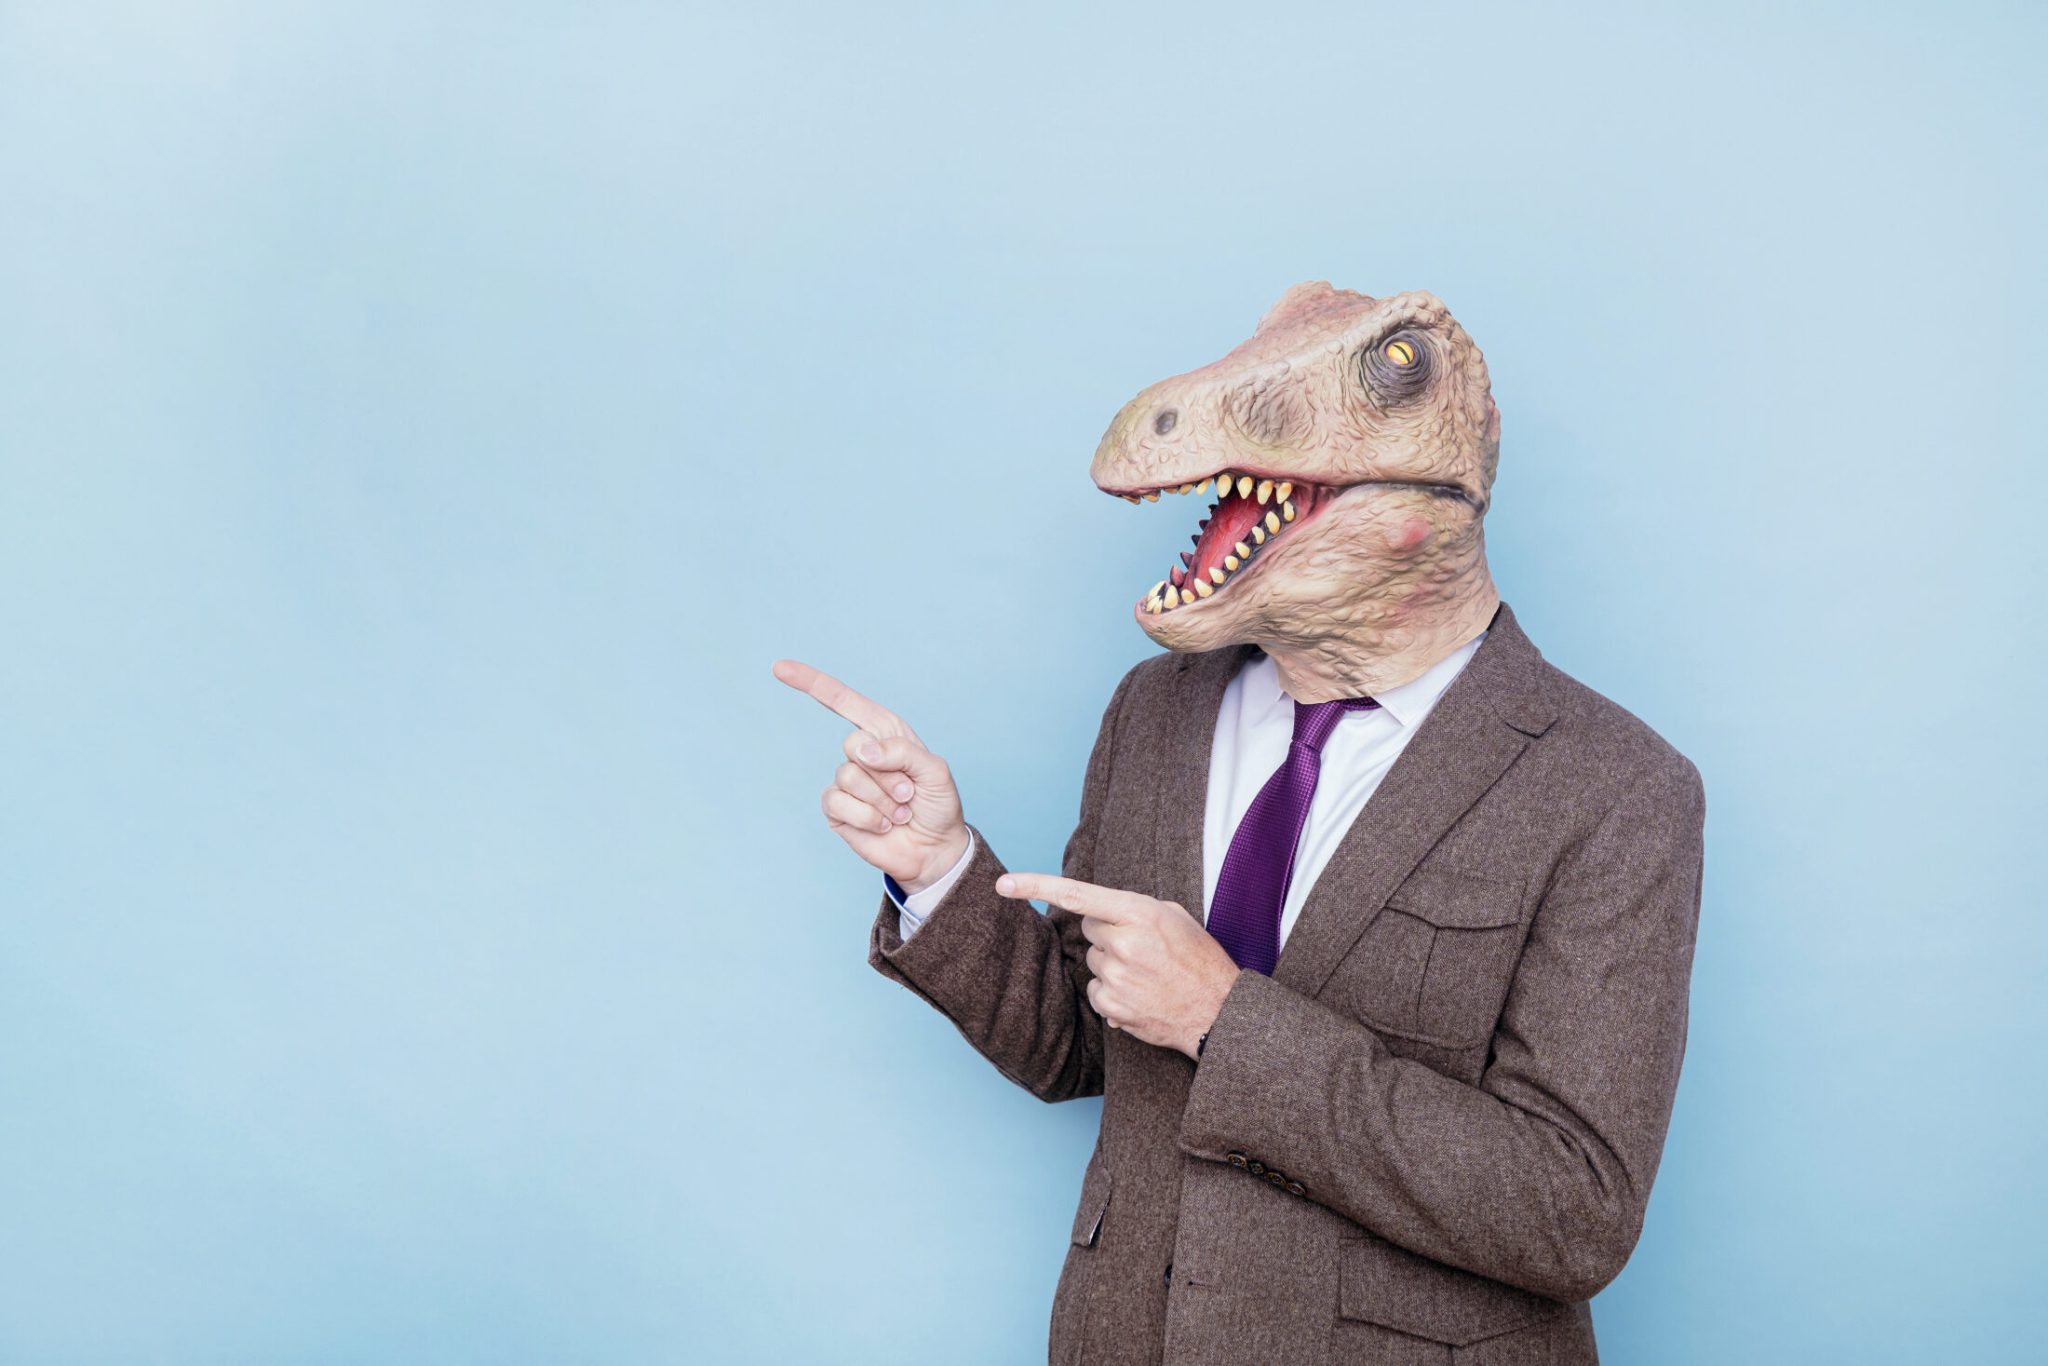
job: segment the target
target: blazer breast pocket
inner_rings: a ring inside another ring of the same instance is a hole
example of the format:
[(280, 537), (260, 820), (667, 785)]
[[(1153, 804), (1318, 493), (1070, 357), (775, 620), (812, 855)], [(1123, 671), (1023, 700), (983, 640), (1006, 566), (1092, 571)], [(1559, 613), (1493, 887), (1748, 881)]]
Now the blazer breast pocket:
[(1327, 994), (1377, 1030), (1441, 1047), (1465, 1048), (1491, 1037), (1523, 938), (1522, 882), (1424, 864), (1397, 888), (1337, 969)]

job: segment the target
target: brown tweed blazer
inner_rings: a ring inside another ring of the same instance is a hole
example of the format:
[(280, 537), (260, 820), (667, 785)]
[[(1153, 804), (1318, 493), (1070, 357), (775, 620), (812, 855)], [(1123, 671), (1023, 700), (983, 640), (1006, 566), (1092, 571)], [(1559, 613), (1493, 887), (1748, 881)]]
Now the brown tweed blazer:
[[(1047, 1102), (1098, 1094), (1105, 1102), (1050, 1316), (1053, 1366), (1321, 1363), (1589, 1363), (1597, 1361), (1588, 1299), (1617, 1275), (1638, 1238), (1679, 1075), (1700, 888), (1704, 796), (1697, 769), (1638, 719), (1547, 663), (1502, 604), (1486, 638), (1398, 759), (1317, 880), (1270, 976), (1240, 972), (1198, 1062), (1107, 1029), (1088, 1005), (1080, 917), (995, 894), (1001, 863), (980, 831), (968, 870), (907, 943), (886, 897), (871, 932), (870, 963), (936, 1006), (1005, 1075)], [(1254, 647), (1148, 657), (1119, 683), (1100, 726), (1062, 871), (1070, 877), (1162, 897), (1204, 916), (1201, 829), (1212, 735), (1224, 687)]]

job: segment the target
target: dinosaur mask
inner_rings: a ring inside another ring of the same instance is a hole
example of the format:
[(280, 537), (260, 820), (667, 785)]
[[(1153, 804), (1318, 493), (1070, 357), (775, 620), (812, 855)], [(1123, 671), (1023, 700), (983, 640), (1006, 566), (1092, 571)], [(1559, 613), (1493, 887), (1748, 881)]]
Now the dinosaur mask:
[(1485, 626), (1498, 600), (1486, 566), (1481, 526), (1498, 460), (1499, 424), (1482, 355), (1439, 299), (1420, 291), (1379, 299), (1314, 281), (1288, 289), (1249, 338), (1216, 362), (1145, 388), (1118, 413), (1099, 445), (1090, 471), (1099, 488), (1134, 502), (1187, 493), (1209, 502), (1193, 536), (1194, 548), (1134, 605), (1137, 622), (1169, 650), (1198, 651), (1251, 641), (1274, 653), (1297, 699), (1349, 695), (1406, 681)]

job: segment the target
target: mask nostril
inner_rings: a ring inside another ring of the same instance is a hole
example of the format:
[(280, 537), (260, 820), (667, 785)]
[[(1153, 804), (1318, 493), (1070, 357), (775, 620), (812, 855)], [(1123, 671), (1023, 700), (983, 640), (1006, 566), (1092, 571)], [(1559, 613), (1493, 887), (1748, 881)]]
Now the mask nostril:
[(1177, 411), (1171, 408), (1160, 411), (1154, 420), (1154, 428), (1156, 433), (1163, 436), (1172, 431), (1177, 421)]

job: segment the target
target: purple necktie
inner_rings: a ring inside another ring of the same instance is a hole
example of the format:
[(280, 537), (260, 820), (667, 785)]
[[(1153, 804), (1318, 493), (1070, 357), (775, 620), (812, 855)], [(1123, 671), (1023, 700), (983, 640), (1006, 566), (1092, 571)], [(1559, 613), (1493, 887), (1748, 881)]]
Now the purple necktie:
[(1208, 916), (1207, 928), (1240, 967), (1270, 975), (1279, 956), (1281, 915), (1291, 878), (1294, 856), (1319, 775), (1321, 751), (1344, 711), (1375, 709), (1379, 702), (1368, 697), (1307, 704), (1294, 702), (1293, 736), (1286, 756), (1250, 804), (1231, 839)]

